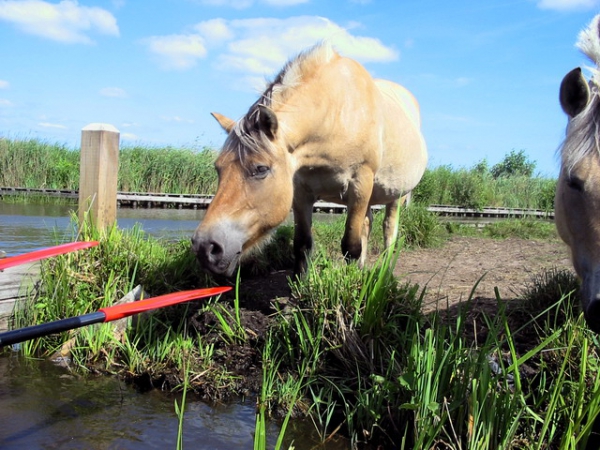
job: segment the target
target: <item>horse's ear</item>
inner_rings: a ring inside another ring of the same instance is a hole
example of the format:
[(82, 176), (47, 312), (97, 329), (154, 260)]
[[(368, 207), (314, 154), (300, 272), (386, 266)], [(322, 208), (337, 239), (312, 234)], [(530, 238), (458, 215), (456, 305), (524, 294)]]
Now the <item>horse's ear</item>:
[(224, 130), (229, 134), (235, 125), (235, 121), (221, 114), (216, 112), (212, 112), (211, 114), (218, 122)]
[(560, 103), (563, 111), (571, 117), (575, 117), (584, 110), (588, 103), (590, 98), (590, 91), (587, 80), (585, 78), (582, 73), (581, 68), (576, 68), (569, 72), (562, 80), (560, 88)]
[(273, 140), (277, 132), (278, 126), (278, 120), (274, 112), (269, 108), (263, 105), (258, 105), (259, 114), (258, 115), (258, 120), (257, 124), (260, 130), (264, 132), (269, 138), (269, 139)]

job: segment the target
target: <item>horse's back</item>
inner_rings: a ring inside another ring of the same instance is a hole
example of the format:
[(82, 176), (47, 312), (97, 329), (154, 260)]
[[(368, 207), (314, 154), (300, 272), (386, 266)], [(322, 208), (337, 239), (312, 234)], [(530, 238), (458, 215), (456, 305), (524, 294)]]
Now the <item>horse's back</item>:
[(419, 105), (413, 94), (407, 89), (401, 85), (384, 79), (375, 79), (374, 81), (382, 94), (388, 97), (391, 102), (401, 107), (407, 117), (418, 130), (421, 126), (420, 111)]

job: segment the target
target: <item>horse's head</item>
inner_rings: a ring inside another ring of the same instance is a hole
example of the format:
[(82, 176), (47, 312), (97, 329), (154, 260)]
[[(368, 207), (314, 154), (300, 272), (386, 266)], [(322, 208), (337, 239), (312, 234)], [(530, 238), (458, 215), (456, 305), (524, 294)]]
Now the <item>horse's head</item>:
[(260, 243), (274, 228), (285, 220), (291, 208), (293, 196), (293, 172), (291, 160), (282, 139), (276, 114), (267, 107), (257, 104), (252, 107), (247, 115), (237, 123), (219, 114), (212, 114), (229, 134), (215, 165), (219, 179), (218, 190), (203, 220), (192, 237), (192, 247), (202, 267), (206, 270), (215, 274), (232, 275), (243, 253)]
[[(581, 298), (582, 306), (587, 323), (592, 330), (600, 333), (600, 141), (600, 101), (597, 75), (588, 82), (582, 74), (581, 69), (577, 68), (568, 73), (563, 79), (560, 89), (560, 102), (564, 111), (569, 117), (566, 136), (561, 148), (561, 170), (557, 184), (555, 203), (555, 221), (560, 236), (570, 247), (574, 267), (582, 282)], [(588, 28), (581, 33), (578, 45), (596, 64), (600, 59), (599, 15)]]

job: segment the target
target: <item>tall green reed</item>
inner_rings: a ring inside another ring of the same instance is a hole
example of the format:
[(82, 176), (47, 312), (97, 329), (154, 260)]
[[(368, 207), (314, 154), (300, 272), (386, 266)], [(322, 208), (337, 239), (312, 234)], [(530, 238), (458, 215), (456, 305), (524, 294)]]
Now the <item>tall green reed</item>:
[[(193, 148), (151, 147), (134, 146), (121, 148), (119, 159), (118, 190), (134, 192), (156, 192), (198, 194), (210, 194), (216, 191), (217, 177), (213, 165), (217, 153), (209, 148), (197, 149)], [(0, 186), (78, 190), (80, 169), (80, 149), (73, 149), (61, 144), (51, 144), (35, 139), (16, 139), (0, 138)]]

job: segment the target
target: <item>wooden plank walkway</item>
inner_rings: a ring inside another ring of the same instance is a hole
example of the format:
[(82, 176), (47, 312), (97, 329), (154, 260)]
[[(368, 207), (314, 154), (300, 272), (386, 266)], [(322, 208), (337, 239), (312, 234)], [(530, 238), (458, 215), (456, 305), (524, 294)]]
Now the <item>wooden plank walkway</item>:
[(25, 299), (28, 294), (38, 281), (40, 266), (39, 262), (24, 264), (6, 269), (0, 272), (0, 332), (8, 330), (15, 306), (21, 301)]

